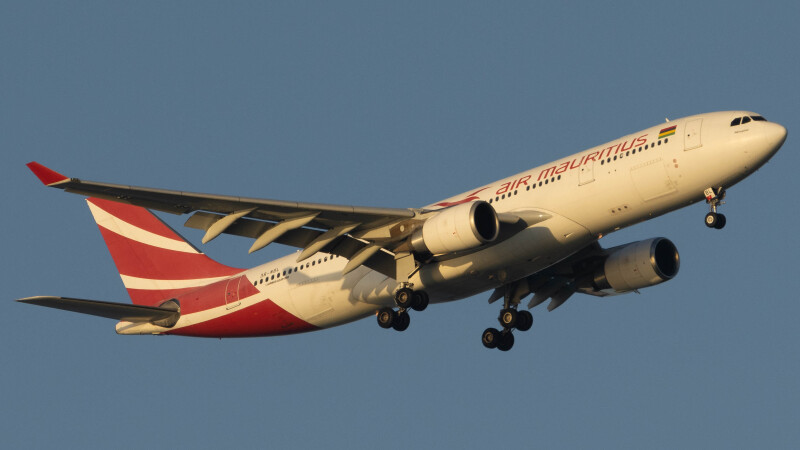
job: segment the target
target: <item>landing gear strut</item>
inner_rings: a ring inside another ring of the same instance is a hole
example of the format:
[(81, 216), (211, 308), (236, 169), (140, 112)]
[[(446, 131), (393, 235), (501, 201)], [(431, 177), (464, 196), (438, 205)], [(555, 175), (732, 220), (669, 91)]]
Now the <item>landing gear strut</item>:
[(726, 225), (726, 217), (722, 214), (717, 212), (717, 208), (724, 203), (726, 192), (721, 186), (717, 188), (707, 188), (704, 192), (706, 197), (706, 201), (710, 206), (710, 212), (705, 217), (705, 225), (710, 228), (721, 229)]
[(386, 307), (379, 310), (377, 316), (377, 321), (380, 327), (387, 329), (392, 328), (397, 331), (405, 331), (408, 327), (410, 323), (409, 308), (418, 311), (422, 311), (427, 308), (429, 301), (429, 297), (425, 291), (420, 290), (416, 291), (412, 290), (410, 284), (406, 284), (395, 292), (395, 302), (398, 307), (397, 311), (390, 307)]
[[(506, 287), (503, 309), (500, 312), (498, 320), (503, 330), (488, 328), (482, 333), (482, 343), (487, 348), (496, 348), (502, 351), (508, 351), (514, 346), (514, 337), (512, 330), (526, 331), (530, 329), (533, 323), (533, 318), (531, 313), (526, 310), (519, 310), (518, 306), (520, 299), (529, 293), (529, 291), (521, 290), (516, 284)], [(498, 297), (493, 296), (492, 301)]]

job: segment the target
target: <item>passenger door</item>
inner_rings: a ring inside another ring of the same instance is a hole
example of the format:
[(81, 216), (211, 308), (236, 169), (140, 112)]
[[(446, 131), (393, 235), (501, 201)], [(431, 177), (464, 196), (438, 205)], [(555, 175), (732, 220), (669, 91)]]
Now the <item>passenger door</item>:
[(685, 140), (684, 138), (685, 146), (685, 150), (689, 150), (701, 147), (702, 145), (701, 136), (702, 118), (698, 118), (690, 121), (686, 124), (684, 132)]

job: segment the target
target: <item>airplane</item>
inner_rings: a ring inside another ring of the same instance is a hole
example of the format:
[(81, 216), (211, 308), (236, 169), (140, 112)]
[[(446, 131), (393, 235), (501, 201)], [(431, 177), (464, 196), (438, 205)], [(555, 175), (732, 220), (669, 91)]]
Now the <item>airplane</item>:
[[(668, 121), (421, 208), (379, 208), (307, 203), (195, 193), (88, 181), (67, 177), (34, 161), (27, 166), (45, 185), (85, 196), (133, 304), (50, 296), (22, 298), (21, 302), (115, 319), (117, 334), (177, 335), (216, 338), (284, 335), (324, 329), (375, 315), (380, 327), (404, 332), (410, 325), (410, 311), (423, 312), (429, 304), (454, 301), (492, 290), (489, 303), (502, 300), (497, 328), (489, 327), (481, 334), (484, 347), (508, 351), (514, 344), (514, 331), (528, 331), (534, 322), (530, 309), (550, 299), (547, 309), (552, 311), (577, 293), (601, 297), (632, 292), (670, 280), (679, 273), (680, 255), (672, 242), (662, 236), (603, 249), (598, 241), (608, 234), (701, 201), (707, 201), (706, 227), (722, 230), (727, 220), (719, 211), (728, 189), (763, 166), (785, 142), (787, 129), (753, 112), (725, 110)], [(297, 252), (249, 269), (232, 268), (209, 258), (149, 210), (190, 215), (184, 226), (205, 231), (204, 244), (224, 233), (253, 239), (250, 254), (274, 242), (298, 248)], [(525, 309), (520, 302), (533, 293)]]

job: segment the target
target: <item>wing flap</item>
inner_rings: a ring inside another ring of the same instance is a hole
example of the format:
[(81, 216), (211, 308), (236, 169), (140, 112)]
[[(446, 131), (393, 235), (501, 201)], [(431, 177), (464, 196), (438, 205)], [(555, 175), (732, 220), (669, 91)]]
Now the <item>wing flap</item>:
[(36, 296), (17, 300), (18, 302), (92, 315), (112, 319), (131, 322), (154, 322), (159, 321), (166, 322), (177, 321), (181, 311), (165, 307), (155, 307), (111, 302), (51, 296)]

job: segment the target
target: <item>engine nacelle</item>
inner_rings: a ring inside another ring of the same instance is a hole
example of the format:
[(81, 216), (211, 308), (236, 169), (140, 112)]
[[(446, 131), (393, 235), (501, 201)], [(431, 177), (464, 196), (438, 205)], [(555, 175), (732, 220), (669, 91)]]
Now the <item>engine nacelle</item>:
[(651, 286), (670, 280), (679, 272), (679, 255), (674, 244), (666, 238), (653, 238), (610, 249), (610, 254), (606, 260), (601, 271), (595, 274), (594, 281), (595, 288), (599, 290), (612, 289), (620, 293)]
[(412, 248), (418, 253), (443, 254), (471, 249), (495, 240), (499, 233), (499, 219), (493, 207), (485, 201), (475, 201), (454, 206), (444, 209), (425, 221), (421, 229), (417, 230), (412, 236), (411, 241)]

